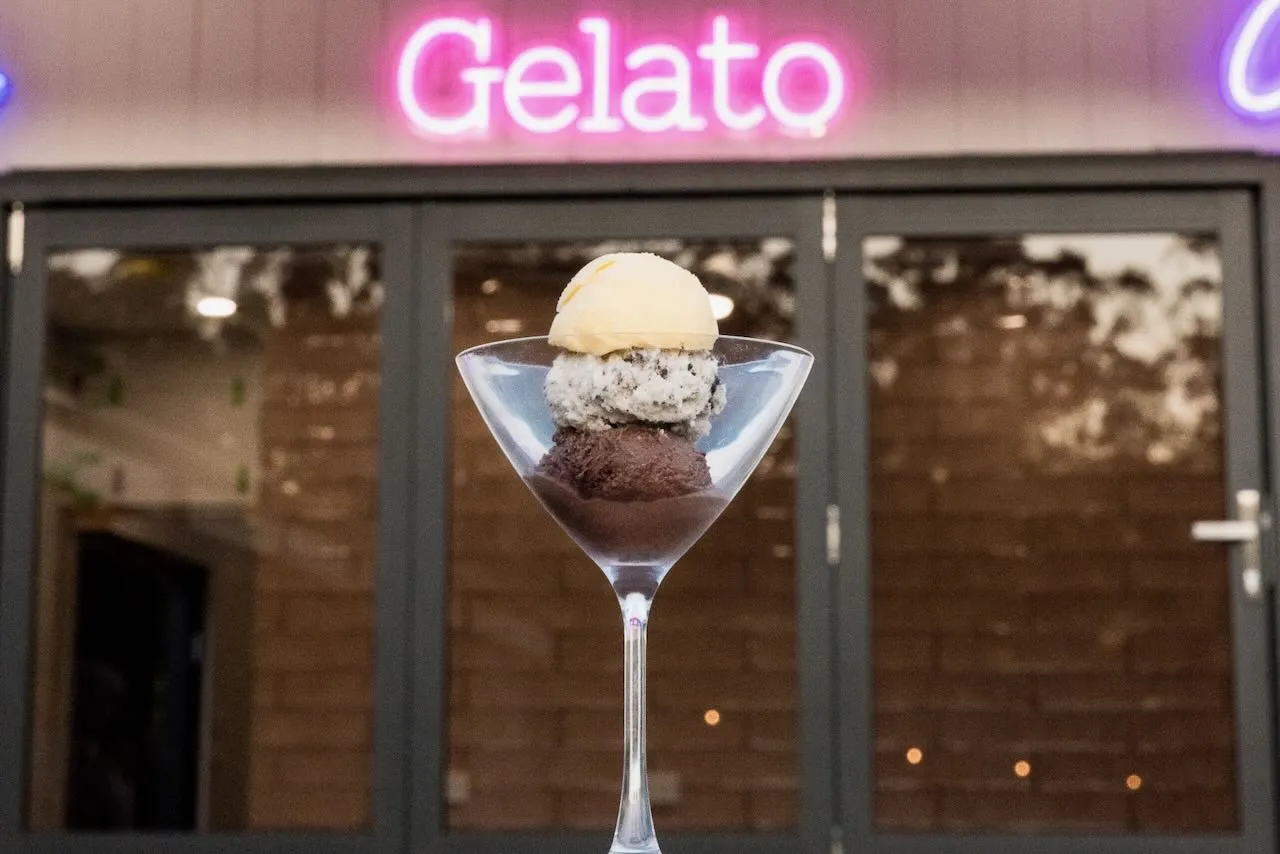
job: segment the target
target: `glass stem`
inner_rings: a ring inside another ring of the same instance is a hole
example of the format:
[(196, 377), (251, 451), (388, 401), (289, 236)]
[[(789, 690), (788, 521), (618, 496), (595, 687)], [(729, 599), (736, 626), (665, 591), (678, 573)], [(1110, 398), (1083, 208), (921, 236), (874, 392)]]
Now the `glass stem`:
[(651, 810), (647, 771), (646, 748), (646, 652), (648, 620), (652, 599), (646, 593), (633, 592), (618, 596), (622, 609), (624, 633), (624, 768), (621, 801), (614, 841), (609, 854), (657, 854), (659, 850)]

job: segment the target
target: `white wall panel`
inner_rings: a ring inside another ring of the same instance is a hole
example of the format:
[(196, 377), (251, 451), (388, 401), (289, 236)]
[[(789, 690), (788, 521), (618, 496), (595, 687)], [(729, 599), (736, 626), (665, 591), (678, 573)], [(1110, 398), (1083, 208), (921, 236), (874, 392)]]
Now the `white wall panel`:
[(538, 37), (579, 40), (574, 24), (583, 11), (602, 10), (616, 18), (630, 47), (647, 38), (671, 37), (688, 44), (704, 31), (711, 11), (730, 9), (765, 42), (790, 35), (821, 34), (849, 53), (855, 97), (847, 120), (822, 139), (697, 139), (618, 141), (570, 134), (548, 141), (508, 134), (485, 143), (445, 144), (418, 138), (396, 112), (393, 85), (394, 55), (417, 23), (442, 7), (428, 0), (3, 0), (0, 4), (0, 65), (18, 84), (15, 99), (0, 115), (0, 167), (39, 167), (230, 164), (635, 159), (790, 158), (968, 153), (1128, 151), (1260, 148), (1280, 150), (1280, 123), (1266, 125), (1243, 120), (1224, 105), (1217, 81), (1222, 43), (1250, 0), (743, 0), (735, 4), (700, 0), (680, 5), (621, 0), (591, 6), (576, 0), (482, 0), (467, 8), (503, 20), (504, 33), (525, 44)]

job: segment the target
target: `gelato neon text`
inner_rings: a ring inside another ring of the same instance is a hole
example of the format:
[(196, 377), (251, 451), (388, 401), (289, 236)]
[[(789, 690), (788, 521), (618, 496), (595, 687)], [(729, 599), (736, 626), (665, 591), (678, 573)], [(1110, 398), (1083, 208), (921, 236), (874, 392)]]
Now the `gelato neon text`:
[(705, 41), (690, 52), (672, 43), (652, 42), (620, 55), (611, 21), (597, 16), (580, 19), (573, 45), (578, 54), (560, 45), (542, 44), (523, 48), (504, 65), (495, 62), (497, 34), (493, 19), (436, 18), (425, 23), (407, 41), (398, 64), (396, 86), (400, 107), (419, 133), (431, 136), (485, 135), (495, 126), (495, 112), (527, 131), (542, 135), (574, 130), (586, 134), (612, 134), (628, 129), (648, 134), (670, 132), (701, 133), (715, 127), (742, 133), (769, 126), (794, 133), (821, 136), (842, 111), (848, 90), (844, 66), (830, 48), (811, 40), (788, 41), (763, 56), (760, 44), (734, 35), (728, 17), (716, 16)]

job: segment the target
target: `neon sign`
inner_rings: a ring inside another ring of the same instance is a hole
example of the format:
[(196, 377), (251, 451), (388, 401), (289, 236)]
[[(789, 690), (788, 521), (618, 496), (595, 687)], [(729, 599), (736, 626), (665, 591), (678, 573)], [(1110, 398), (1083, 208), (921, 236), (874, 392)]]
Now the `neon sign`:
[[(617, 56), (613, 23), (602, 17), (584, 17), (577, 23), (581, 58), (561, 45), (532, 45), (516, 53), (505, 66), (496, 61), (498, 35), (493, 18), (436, 18), (421, 25), (406, 42), (397, 66), (396, 93), (401, 110), (417, 132), (430, 137), (485, 136), (505, 117), (517, 127), (539, 136), (574, 131), (584, 134), (617, 134), (629, 129), (642, 134), (707, 132), (716, 126), (733, 133), (769, 129), (820, 137), (844, 109), (848, 87), (844, 66), (830, 48), (814, 40), (794, 40), (779, 45), (763, 58), (761, 44), (734, 36), (727, 16), (713, 18), (708, 39), (691, 52), (669, 42), (649, 43)], [(435, 90), (448, 89), (452, 97), (443, 97), (423, 80), (427, 71)]]
[(1245, 15), (1227, 43), (1224, 53), (1224, 88), (1227, 99), (1234, 108), (1247, 115), (1264, 118), (1280, 114), (1280, 73), (1275, 81), (1268, 83), (1259, 79), (1259, 66), (1264, 57), (1273, 57), (1267, 46), (1270, 30), (1278, 23), (1277, 16), (1280, 11), (1280, 0), (1259, 0)]
[(12, 93), (13, 87), (11, 79), (3, 72), (0, 72), (0, 107), (2, 107), (7, 103)]

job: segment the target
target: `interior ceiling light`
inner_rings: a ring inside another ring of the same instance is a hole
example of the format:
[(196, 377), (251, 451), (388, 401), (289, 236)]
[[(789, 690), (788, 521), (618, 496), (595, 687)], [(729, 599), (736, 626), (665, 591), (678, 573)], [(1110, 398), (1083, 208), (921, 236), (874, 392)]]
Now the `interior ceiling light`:
[(200, 298), (196, 304), (196, 312), (203, 317), (212, 318), (225, 318), (234, 314), (237, 310), (237, 303), (230, 298), (218, 296), (206, 296)]

